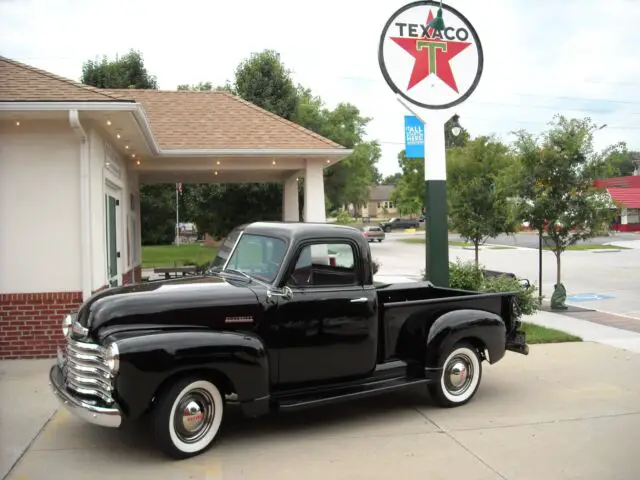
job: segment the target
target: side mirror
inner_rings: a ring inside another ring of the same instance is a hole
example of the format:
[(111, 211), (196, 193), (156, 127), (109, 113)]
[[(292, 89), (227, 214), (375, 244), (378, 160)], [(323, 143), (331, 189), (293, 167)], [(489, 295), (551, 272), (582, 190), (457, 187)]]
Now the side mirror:
[(274, 290), (268, 289), (267, 291), (267, 295), (268, 299), (272, 299), (275, 297), (281, 297), (285, 299), (286, 300), (290, 300), (293, 296), (293, 292), (290, 287), (286, 286), (285, 285), (282, 289)]

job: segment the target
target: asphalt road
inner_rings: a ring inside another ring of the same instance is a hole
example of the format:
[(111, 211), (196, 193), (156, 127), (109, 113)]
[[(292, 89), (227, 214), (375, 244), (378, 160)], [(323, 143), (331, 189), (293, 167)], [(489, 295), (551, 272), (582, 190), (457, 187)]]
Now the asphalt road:
[[(566, 288), (569, 296), (567, 303), (633, 317), (640, 319), (640, 274), (640, 249), (629, 249), (628, 250), (568, 251), (562, 254), (562, 281)], [(410, 237), (415, 238), (421, 234), (390, 233), (384, 242), (371, 244), (372, 257), (381, 263), (379, 275), (401, 276), (420, 279), (425, 267), (425, 245), (401, 243), (398, 239)], [(535, 242), (534, 250), (526, 248), (493, 249), (489, 246), (481, 249), (479, 256), (480, 262), (486, 269), (513, 273), (522, 278), (526, 278), (537, 285), (539, 272), (538, 265), (537, 236), (530, 235), (531, 240)], [(551, 251), (543, 251), (543, 265), (542, 280), (543, 294), (548, 300), (551, 296), (556, 280), (556, 259)], [(459, 259), (465, 261), (473, 260), (474, 253), (472, 248), (449, 246), (449, 261)], [(525, 234), (521, 234), (516, 237), (518, 243), (516, 247), (525, 247)], [(640, 236), (633, 234), (625, 234), (625, 240), (640, 240)], [(607, 242), (623, 241), (622, 236), (607, 237)], [(505, 245), (515, 246), (512, 239), (507, 239), (513, 243)]]
[[(494, 245), (498, 245), (513, 246), (529, 248), (538, 248), (539, 242), (538, 234), (532, 233), (519, 233), (514, 235), (501, 235), (493, 239), (488, 239), (485, 244)], [(609, 236), (597, 237), (584, 241), (578, 242), (578, 244), (589, 244), (600, 245), (616, 241), (636, 240), (640, 239), (640, 235), (632, 233), (620, 232)], [(456, 234), (450, 234), (448, 239), (456, 241), (462, 241), (462, 238)]]

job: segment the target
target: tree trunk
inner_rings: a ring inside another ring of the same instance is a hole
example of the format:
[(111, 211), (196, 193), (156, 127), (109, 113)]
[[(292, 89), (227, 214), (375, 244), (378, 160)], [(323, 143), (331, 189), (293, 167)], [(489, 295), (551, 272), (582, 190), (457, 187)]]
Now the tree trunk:
[(557, 268), (557, 274), (556, 283), (557, 285), (561, 284), (561, 252), (559, 251), (555, 251)]
[(478, 242), (474, 242), (475, 258), (475, 266), (478, 267), (479, 265), (479, 244)]

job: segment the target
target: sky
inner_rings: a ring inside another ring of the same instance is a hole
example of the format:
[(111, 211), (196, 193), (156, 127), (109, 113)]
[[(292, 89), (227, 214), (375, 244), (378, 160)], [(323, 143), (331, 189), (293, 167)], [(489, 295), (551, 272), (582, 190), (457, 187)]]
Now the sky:
[[(175, 89), (178, 84), (210, 81), (215, 85), (231, 80), (236, 66), (253, 52), (276, 49), (296, 82), (307, 86), (331, 107), (342, 101), (356, 105), (364, 116), (373, 118), (367, 128), (367, 138), (380, 141), (383, 155), (377, 167), (384, 175), (399, 171), (397, 155), (404, 145), (403, 116), (408, 114), (382, 78), (377, 57), (379, 38), (386, 20), (407, 0), (324, 0), (320, 2), (281, 0), (262, 1), (192, 0), (171, 1), (131, 0), (0, 0), (0, 54), (74, 80), (79, 80), (83, 62), (105, 54), (112, 58), (133, 48), (142, 52), (147, 69), (158, 78), (160, 89)], [(470, 98), (452, 111), (472, 136), (494, 134), (506, 142), (513, 141), (512, 131), (523, 129), (537, 133), (543, 131), (555, 113), (581, 118), (590, 117), (599, 125), (608, 125), (596, 133), (594, 140), (597, 150), (622, 141), (631, 149), (640, 150), (640, 30), (636, 29), (640, 13), (640, 0), (450, 0), (446, 3), (462, 12), (476, 28), (484, 50), (484, 70), (479, 85)]]

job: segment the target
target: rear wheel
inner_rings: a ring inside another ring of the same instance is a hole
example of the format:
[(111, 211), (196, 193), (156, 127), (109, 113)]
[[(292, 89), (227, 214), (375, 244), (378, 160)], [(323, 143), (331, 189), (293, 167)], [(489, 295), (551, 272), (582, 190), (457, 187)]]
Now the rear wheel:
[(439, 380), (428, 385), (429, 393), (436, 403), (443, 407), (454, 407), (463, 405), (470, 401), (476, 393), (479, 387), (482, 375), (482, 360), (477, 349), (468, 343), (459, 343), (449, 352), (444, 354), (439, 365), (441, 369), (441, 374)]
[(174, 458), (187, 458), (201, 453), (209, 447), (216, 437), (222, 422), (224, 411), (224, 402), (221, 392), (213, 382), (199, 378), (191, 377), (180, 380), (170, 387), (160, 396), (153, 420), (156, 439), (161, 449)]

